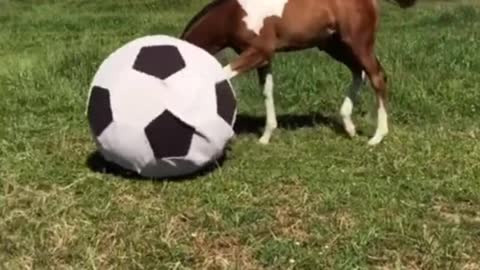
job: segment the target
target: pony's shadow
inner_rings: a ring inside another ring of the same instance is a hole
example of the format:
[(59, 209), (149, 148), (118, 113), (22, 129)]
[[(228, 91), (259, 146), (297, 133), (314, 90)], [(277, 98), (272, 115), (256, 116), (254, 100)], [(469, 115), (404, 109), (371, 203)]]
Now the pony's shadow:
[[(278, 127), (282, 129), (291, 130), (302, 128), (308, 128), (318, 126), (320, 125), (328, 127), (338, 134), (347, 136), (341, 123), (334, 117), (328, 116), (318, 113), (311, 114), (291, 115), (292, 114), (277, 115)], [(260, 135), (264, 128), (265, 124), (265, 116), (256, 116), (241, 114), (237, 116), (234, 129), (237, 134), (253, 134)]]
[(108, 161), (102, 156), (100, 152), (96, 151), (91, 153), (87, 158), (86, 163), (87, 167), (92, 171), (98, 173), (110, 175), (124, 179), (129, 180), (157, 181), (164, 182), (180, 182), (194, 180), (211, 173), (221, 167), (224, 163), (227, 157), (226, 149), (222, 156), (214, 162), (211, 163), (196, 172), (180, 176), (175, 176), (160, 178), (162, 177), (156, 178), (146, 177), (141, 175), (136, 172), (126, 169), (114, 163)]

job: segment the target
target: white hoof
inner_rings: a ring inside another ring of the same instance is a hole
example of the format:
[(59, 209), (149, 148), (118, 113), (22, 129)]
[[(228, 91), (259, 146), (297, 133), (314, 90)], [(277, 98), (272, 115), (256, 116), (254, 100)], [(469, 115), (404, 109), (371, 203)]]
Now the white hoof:
[(345, 130), (349, 136), (353, 138), (354, 137), (356, 136), (356, 130), (355, 126), (351, 121), (349, 122), (350, 121), (346, 121), (345, 120), (344, 125)]
[(263, 135), (259, 140), (259, 143), (265, 145), (269, 144), (270, 138), (270, 136)]
[(275, 122), (271, 123), (267, 123), (264, 131), (260, 139), (259, 138), (259, 143), (263, 144), (264, 145), (269, 144), (271, 138), (274, 130), (277, 128), (277, 123)]
[(373, 146), (378, 144), (382, 141), (385, 136), (386, 135), (382, 135), (376, 134), (375, 136), (371, 138), (368, 142), (368, 145)]

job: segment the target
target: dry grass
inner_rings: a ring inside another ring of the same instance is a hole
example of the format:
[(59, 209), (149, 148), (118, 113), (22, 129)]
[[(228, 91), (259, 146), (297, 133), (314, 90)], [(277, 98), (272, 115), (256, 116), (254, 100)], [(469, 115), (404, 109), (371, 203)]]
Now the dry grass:
[(480, 226), (480, 212), (477, 206), (470, 203), (464, 203), (452, 205), (445, 203), (446, 202), (437, 201), (435, 205), (432, 208), (435, 214), (436, 214), (442, 219), (450, 223), (458, 225), (467, 223), (476, 226)]
[(211, 235), (207, 232), (195, 232), (192, 237), (193, 247), (194, 269), (238, 269), (253, 270), (262, 269), (255, 258), (254, 253), (249, 246), (242, 244), (238, 236), (224, 235)]

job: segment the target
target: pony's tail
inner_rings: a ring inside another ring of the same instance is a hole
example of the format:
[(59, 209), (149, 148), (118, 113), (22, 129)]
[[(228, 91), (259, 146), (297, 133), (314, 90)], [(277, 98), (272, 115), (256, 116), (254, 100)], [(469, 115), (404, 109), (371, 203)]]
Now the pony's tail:
[(409, 8), (415, 5), (417, 1), (418, 0), (387, 0), (387, 1), (392, 3), (393, 2), (402, 8), (407, 9), (405, 8)]

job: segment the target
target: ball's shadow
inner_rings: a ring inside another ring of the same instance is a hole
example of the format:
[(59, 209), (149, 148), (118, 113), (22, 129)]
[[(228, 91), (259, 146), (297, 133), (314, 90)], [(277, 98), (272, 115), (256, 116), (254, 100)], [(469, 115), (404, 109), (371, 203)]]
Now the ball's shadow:
[[(145, 177), (133, 171), (128, 170), (104, 159), (102, 155), (97, 151), (90, 154), (87, 159), (86, 163), (90, 170), (98, 173), (107, 174), (130, 180), (176, 181), (185, 181), (194, 180), (209, 174), (222, 167), (227, 158), (227, 154), (230, 149), (230, 145), (226, 147), (222, 156), (214, 162), (200, 170), (191, 174), (181, 176), (164, 178), (151, 178)], [(289, 130), (312, 127), (320, 125), (326, 126), (330, 128), (338, 134), (348, 136), (345, 132), (341, 123), (333, 117), (328, 117), (318, 113), (314, 114), (292, 115), (277, 115), (277, 119), (279, 128)], [(237, 116), (234, 129), (236, 134), (240, 135), (245, 134), (254, 134), (259, 136), (263, 130), (265, 123), (265, 117), (240, 114)]]
[(104, 159), (100, 152), (96, 151), (88, 156), (86, 163), (88, 168), (94, 172), (104, 174), (106, 174), (130, 180), (158, 181), (166, 182), (171, 181), (179, 182), (184, 181), (194, 180), (201, 177), (211, 173), (216, 170), (223, 165), (226, 159), (226, 152), (220, 158), (196, 172), (190, 174), (179, 176), (168, 177), (162, 178), (156, 178), (146, 177), (139, 174), (133, 171), (124, 168), (114, 163), (108, 161)]

